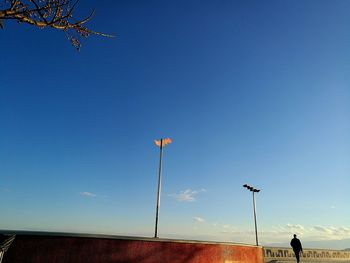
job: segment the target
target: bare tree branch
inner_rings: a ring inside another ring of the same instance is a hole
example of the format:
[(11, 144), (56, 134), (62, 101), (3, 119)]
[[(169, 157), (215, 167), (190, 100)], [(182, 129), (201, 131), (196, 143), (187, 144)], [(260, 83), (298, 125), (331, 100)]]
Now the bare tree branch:
[(20, 23), (26, 23), (41, 28), (49, 27), (64, 31), (73, 46), (79, 50), (81, 46), (80, 37), (86, 38), (91, 35), (98, 35), (106, 37), (114, 37), (111, 35), (91, 30), (84, 25), (94, 17), (94, 9), (86, 18), (79, 20), (75, 20), (73, 16), (74, 11), (79, 1), (79, 0), (71, 1), (73, 0), (0, 0), (0, 2), (3, 1), (3, 5), (0, 5), (0, 28), (3, 28), (3, 20), (16, 20)]

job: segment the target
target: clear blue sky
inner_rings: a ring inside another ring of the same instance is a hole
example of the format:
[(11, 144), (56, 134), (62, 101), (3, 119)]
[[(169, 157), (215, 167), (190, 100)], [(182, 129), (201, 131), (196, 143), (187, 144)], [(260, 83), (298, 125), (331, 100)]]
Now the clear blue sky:
[(289, 239), (295, 231), (304, 240), (341, 239), (350, 237), (350, 116), (350, 1), (290, 1), (114, 1), (81, 1), (76, 17), (82, 17), (95, 7), (96, 15), (89, 25), (91, 29), (116, 35), (114, 39), (92, 36), (84, 40), (81, 52), (76, 52), (62, 32), (48, 29), (40, 30), (27, 25), (6, 21), (0, 33), (1, 62), (0, 81), (0, 229), (19, 229), (153, 236), (159, 152), (152, 140), (169, 136), (174, 142), (165, 148), (159, 236), (254, 243), (251, 194), (241, 186), (246, 182), (263, 190), (256, 196), (260, 238), (263, 243), (281, 242)]

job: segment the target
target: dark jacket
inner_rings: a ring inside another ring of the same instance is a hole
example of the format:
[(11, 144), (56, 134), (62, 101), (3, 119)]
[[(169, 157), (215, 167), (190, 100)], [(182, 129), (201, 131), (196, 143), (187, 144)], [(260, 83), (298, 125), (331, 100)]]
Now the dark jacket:
[(297, 238), (293, 238), (290, 243), (290, 244), (292, 247), (294, 251), (301, 251), (303, 250), (302, 247), (300, 240)]

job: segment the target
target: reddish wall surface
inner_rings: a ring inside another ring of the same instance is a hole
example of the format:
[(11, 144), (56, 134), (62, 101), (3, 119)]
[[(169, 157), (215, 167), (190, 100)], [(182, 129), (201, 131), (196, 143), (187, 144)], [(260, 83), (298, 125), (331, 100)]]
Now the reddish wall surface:
[(149, 238), (107, 238), (76, 236), (28, 235), (17, 235), (14, 242), (4, 256), (3, 263), (24, 263), (28, 262), (43, 263), (64, 263), (68, 262), (81, 263), (113, 263), (118, 262), (129, 263), (164, 263), (168, 262), (175, 263), (236, 263), (240, 262), (259, 263), (263, 263), (263, 252), (261, 247), (239, 245), (220, 243), (213, 243), (169, 240), (161, 239), (157, 240)]

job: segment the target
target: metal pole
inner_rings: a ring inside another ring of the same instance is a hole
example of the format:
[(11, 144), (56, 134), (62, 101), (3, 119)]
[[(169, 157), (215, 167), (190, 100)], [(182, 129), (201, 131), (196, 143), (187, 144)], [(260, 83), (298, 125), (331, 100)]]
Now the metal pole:
[(255, 191), (251, 191), (253, 192), (253, 204), (254, 216), (255, 228), (256, 242), (257, 247), (258, 245), (258, 238), (257, 225), (256, 212), (256, 208), (255, 195)]
[(156, 207), (156, 216), (155, 229), (155, 233), (154, 237), (157, 238), (158, 236), (158, 225), (159, 215), (160, 201), (161, 183), (162, 165), (163, 146), (163, 139), (161, 139), (160, 142), (160, 154), (159, 165), (158, 182), (157, 202)]

